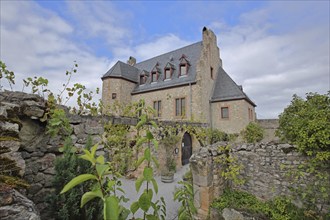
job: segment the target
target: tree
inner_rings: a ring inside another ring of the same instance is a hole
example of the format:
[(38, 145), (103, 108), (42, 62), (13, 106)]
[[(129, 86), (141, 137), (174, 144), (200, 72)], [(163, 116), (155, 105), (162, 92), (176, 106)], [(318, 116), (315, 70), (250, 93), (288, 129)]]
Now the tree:
[[(295, 145), (298, 151), (307, 156), (305, 163), (301, 164), (295, 169), (291, 169), (289, 175), (294, 177), (297, 182), (303, 184), (293, 190), (311, 215), (318, 216), (322, 212), (323, 208), (329, 206), (330, 200), (330, 152), (330, 91), (326, 94), (322, 95), (315, 93), (310, 93), (306, 94), (306, 100), (294, 94), (290, 105), (284, 111), (279, 117), (279, 127), (276, 134), (283, 139), (288, 141)], [(329, 217), (330, 213), (326, 216)]]
[(262, 127), (258, 124), (253, 122), (250, 122), (242, 132), (243, 139), (247, 142), (250, 143), (254, 143), (258, 142), (262, 140), (264, 135), (264, 131)]
[(278, 136), (291, 142), (296, 145), (299, 151), (309, 156), (312, 156), (322, 161), (326, 161), (330, 159), (330, 91), (326, 94), (322, 95), (315, 93), (308, 93), (305, 100), (295, 94), (290, 104), (279, 117), (279, 127), (277, 131)]

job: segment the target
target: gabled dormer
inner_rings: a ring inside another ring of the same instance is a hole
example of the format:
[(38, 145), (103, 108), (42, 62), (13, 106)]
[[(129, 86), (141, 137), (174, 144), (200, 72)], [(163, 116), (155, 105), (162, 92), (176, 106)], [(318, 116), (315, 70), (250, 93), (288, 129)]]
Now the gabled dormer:
[(179, 74), (180, 78), (182, 76), (186, 76), (188, 75), (188, 71), (190, 66), (190, 63), (185, 54), (182, 54), (181, 58), (178, 60), (180, 60), (179, 69)]
[(161, 73), (159, 66), (159, 63), (157, 62), (153, 69), (151, 71), (151, 83), (153, 83), (157, 82)]
[(139, 85), (142, 85), (146, 84), (149, 76), (150, 75), (147, 71), (143, 70), (139, 75)]
[(164, 70), (164, 80), (170, 80), (172, 77), (173, 73), (175, 69), (174, 65), (170, 62), (168, 62), (165, 67)]

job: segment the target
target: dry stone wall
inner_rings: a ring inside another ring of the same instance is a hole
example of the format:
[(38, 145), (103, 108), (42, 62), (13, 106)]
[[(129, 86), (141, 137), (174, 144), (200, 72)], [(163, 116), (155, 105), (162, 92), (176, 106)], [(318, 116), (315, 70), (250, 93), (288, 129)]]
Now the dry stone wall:
[[(46, 101), (39, 96), (20, 92), (10, 92), (6, 91), (0, 93), (0, 147), (7, 148), (11, 151), (1, 155), (1, 157), (6, 157), (15, 160), (20, 169), (19, 174), (31, 185), (24, 194), (36, 204), (36, 208), (40, 211), (42, 219), (49, 219), (50, 215), (48, 206), (46, 200), (52, 190), (52, 186), (53, 176), (55, 175), (54, 164), (56, 157), (61, 154), (58, 150), (59, 146), (63, 144), (63, 140), (59, 137), (51, 138), (46, 132), (46, 123), (40, 120), (43, 116), (46, 110)], [(88, 136), (92, 137), (93, 143), (100, 141), (103, 128), (101, 120), (107, 121), (111, 121), (116, 124), (124, 124), (133, 125), (137, 123), (137, 120), (132, 118), (113, 118), (68, 115), (70, 123), (73, 129), (71, 137), (75, 146), (80, 149), (85, 146)], [(98, 149), (99, 153), (102, 153), (103, 148), (101, 145)]]
[[(287, 174), (288, 168), (293, 169), (306, 160), (306, 158), (297, 152), (293, 145), (268, 142), (269, 143), (247, 144), (242, 144), (232, 147), (230, 154), (237, 159), (239, 163), (243, 166), (241, 176), (246, 182), (240, 186), (234, 186), (234, 188), (248, 192), (264, 200), (268, 200), (281, 195), (288, 195), (292, 192), (288, 188), (293, 186), (289, 180)], [(213, 200), (221, 195), (225, 187), (231, 185), (220, 174), (224, 167), (216, 163), (217, 158), (221, 156), (223, 152), (219, 151), (219, 146), (225, 146), (229, 143), (223, 142), (199, 149), (199, 152), (193, 155), (190, 160), (190, 164), (193, 176), (194, 189), (196, 194), (194, 203), (198, 209), (199, 215), (205, 217), (208, 213), (209, 205)]]

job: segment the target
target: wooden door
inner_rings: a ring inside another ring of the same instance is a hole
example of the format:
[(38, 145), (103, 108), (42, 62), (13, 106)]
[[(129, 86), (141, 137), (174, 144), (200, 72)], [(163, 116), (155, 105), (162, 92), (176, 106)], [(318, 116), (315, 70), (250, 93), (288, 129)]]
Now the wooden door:
[(189, 160), (192, 154), (192, 143), (191, 136), (187, 133), (185, 133), (182, 140), (182, 165), (188, 164), (189, 162)]

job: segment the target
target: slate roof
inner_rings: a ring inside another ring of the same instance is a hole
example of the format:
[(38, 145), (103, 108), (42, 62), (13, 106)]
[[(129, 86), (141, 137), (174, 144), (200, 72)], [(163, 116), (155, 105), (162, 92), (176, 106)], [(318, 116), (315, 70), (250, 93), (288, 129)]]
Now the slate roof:
[(128, 64), (119, 61), (101, 78), (103, 79), (109, 77), (119, 78), (123, 78), (125, 79), (133, 82), (138, 83), (138, 76), (139, 70), (136, 68)]
[(211, 98), (211, 102), (224, 101), (243, 99), (244, 99), (254, 106), (255, 107), (257, 106), (256, 105), (242, 90), (223, 69), (222, 67), (219, 67), (217, 77), (214, 88), (212, 97)]
[[(196, 66), (199, 59), (202, 48), (202, 41), (195, 43), (173, 51), (160, 55), (136, 64), (133, 66), (119, 61), (101, 78), (103, 79), (108, 77), (121, 78), (137, 83), (136, 87), (133, 89), (132, 94), (147, 92), (155, 90), (178, 86), (196, 82)], [(184, 55), (189, 62), (188, 73), (186, 76), (179, 76), (180, 70), (179, 66), (182, 55)], [(169, 80), (164, 80), (164, 69), (169, 62), (173, 67), (172, 78)], [(157, 68), (160, 74), (158, 80), (155, 82), (151, 82), (151, 73), (154, 68), (158, 64)], [(139, 86), (139, 77), (144, 71), (150, 74), (148, 78), (145, 84)]]

